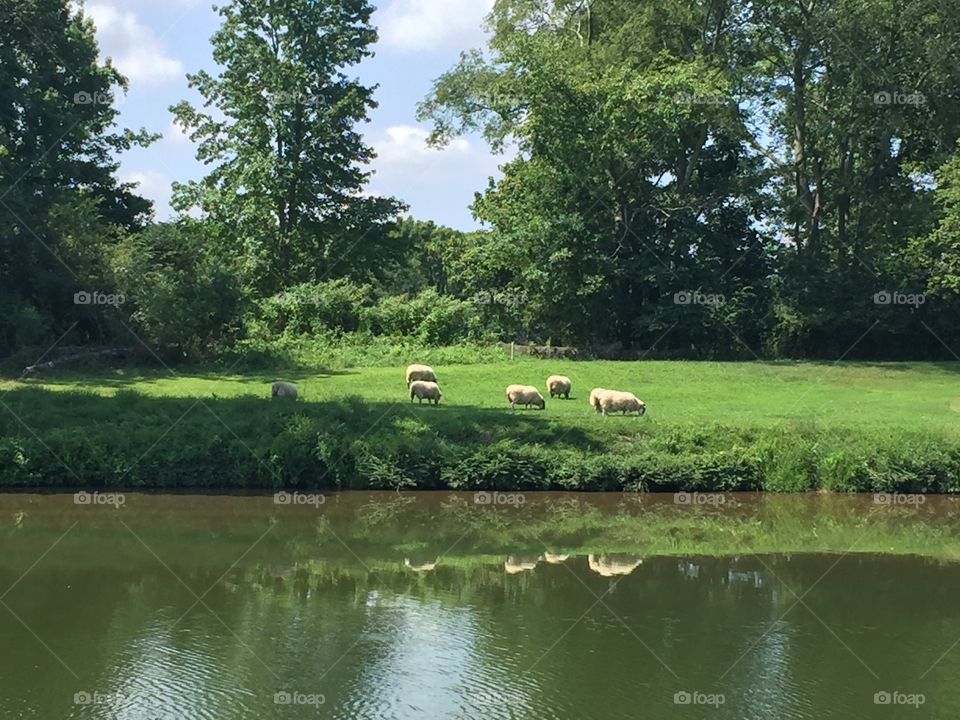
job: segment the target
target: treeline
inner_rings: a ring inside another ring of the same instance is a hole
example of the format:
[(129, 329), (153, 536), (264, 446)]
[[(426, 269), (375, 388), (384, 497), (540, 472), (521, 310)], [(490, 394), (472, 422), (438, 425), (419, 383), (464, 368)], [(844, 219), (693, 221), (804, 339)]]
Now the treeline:
[(464, 53), (419, 106), (437, 144), (474, 131), (511, 158), (471, 206), (485, 230), (465, 233), (402, 217), (403, 203), (365, 192), (372, 153), (359, 130), (376, 104), (373, 91), (350, 74), (376, 41), (370, 3), (353, 0), (232, 0), (219, 9), (223, 25), (211, 40), (219, 74), (200, 71), (187, 77), (206, 103), (170, 108), (210, 169), (203, 181), (174, 185), (175, 222), (154, 223), (149, 203), (116, 179), (117, 154), (158, 137), (113, 127), (126, 79), (99, 57), (92, 23), (65, 0), (0, 0), (0, 90), (0, 356), (35, 353), (55, 342), (76, 345), (125, 344), (198, 357), (305, 336), (329, 342), (344, 334), (404, 338), (430, 345), (501, 339), (583, 347), (613, 357), (956, 358), (960, 281), (960, 67), (952, 59), (960, 37), (960, 0), (896, 3), (867, 0), (636, 2), (632, 0), (498, 0), (491, 15), (489, 47)]

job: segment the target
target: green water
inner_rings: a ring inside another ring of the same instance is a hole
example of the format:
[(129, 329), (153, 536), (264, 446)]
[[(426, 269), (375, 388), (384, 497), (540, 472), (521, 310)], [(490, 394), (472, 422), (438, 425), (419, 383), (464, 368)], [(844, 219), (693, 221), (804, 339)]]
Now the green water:
[(96, 496), (78, 504), (72, 495), (0, 495), (0, 718), (166, 720), (257, 718), (719, 718), (958, 718), (960, 712), (960, 505), (950, 498), (893, 499), (811, 496), (706, 496), (678, 505), (672, 496), (488, 496), (442, 493), (357, 493), (275, 502), (274, 497)]

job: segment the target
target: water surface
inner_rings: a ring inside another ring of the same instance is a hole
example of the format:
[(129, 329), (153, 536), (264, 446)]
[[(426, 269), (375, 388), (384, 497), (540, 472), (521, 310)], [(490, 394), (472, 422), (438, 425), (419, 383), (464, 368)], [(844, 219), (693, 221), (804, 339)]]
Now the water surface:
[(960, 507), (953, 499), (804, 496), (704, 496), (678, 501), (672, 496), (345, 493), (323, 497), (210, 497), (128, 494), (120, 496), (0, 495), (0, 718), (162, 720), (211, 718), (730, 718), (955, 718), (960, 716)]

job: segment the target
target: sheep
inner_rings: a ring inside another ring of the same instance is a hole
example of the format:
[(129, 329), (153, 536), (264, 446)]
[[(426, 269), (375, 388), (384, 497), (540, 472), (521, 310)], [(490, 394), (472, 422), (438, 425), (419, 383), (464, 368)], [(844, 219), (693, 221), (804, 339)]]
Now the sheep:
[(506, 388), (506, 398), (511, 405), (511, 409), (515, 409), (518, 404), (528, 407), (532, 405), (542, 410), (545, 408), (545, 402), (543, 397), (537, 389), (533, 386), (511, 385)]
[(545, 553), (539, 558), (549, 564), (561, 564), (565, 562), (571, 556), (568, 554), (559, 554)]
[(428, 404), (432, 400), (434, 405), (438, 405), (442, 395), (439, 386), (434, 382), (422, 381), (418, 380), (411, 383), (409, 390), (411, 404), (415, 398), (419, 400), (419, 404), (422, 404), (423, 399), (428, 399)]
[(271, 398), (288, 398), (296, 400), (298, 395), (296, 386), (287, 382), (278, 381), (272, 384), (271, 391)]
[(634, 556), (614, 556), (589, 554), (588, 559), (588, 563), (590, 570), (595, 572), (604, 577), (623, 576), (630, 574), (638, 567), (642, 564), (642, 559)]
[(605, 416), (610, 413), (619, 411), (625, 414), (629, 412), (636, 412), (638, 416), (642, 416), (645, 412), (645, 403), (631, 393), (611, 390), (605, 390), (598, 394), (597, 399), (601, 412)]
[(410, 558), (405, 558), (404, 562), (404, 566), (416, 572), (426, 572), (433, 571), (437, 564), (439, 558), (434, 560), (431, 562), (423, 562), (411, 563)]
[(406, 382), (408, 386), (413, 382), (419, 380), (437, 383), (437, 378), (434, 371), (430, 366), (419, 364), (412, 364), (407, 367), (406, 374)]
[(552, 375), (547, 378), (546, 385), (551, 399), (556, 395), (558, 397), (562, 396), (568, 400), (572, 384), (568, 377), (559, 375)]
[(602, 388), (594, 388), (591, 392), (589, 397), (589, 401), (590, 405), (594, 408), (596, 413), (601, 413), (601, 409), (599, 401), (599, 396), (603, 393), (608, 391)]
[(522, 556), (518, 556), (510, 555), (504, 563), (504, 567), (507, 574), (517, 574), (535, 569), (539, 559), (538, 557)]

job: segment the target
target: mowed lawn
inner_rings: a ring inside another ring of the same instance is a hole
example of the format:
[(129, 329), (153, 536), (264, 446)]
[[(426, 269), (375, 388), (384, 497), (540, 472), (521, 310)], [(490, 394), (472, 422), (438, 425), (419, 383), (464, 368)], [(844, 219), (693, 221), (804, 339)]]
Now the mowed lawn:
[[(511, 412), (503, 393), (508, 383), (534, 384), (546, 397), (545, 378), (551, 374), (565, 374), (574, 381), (570, 400), (548, 400), (545, 411), (517, 410), (537, 422), (578, 425), (604, 423), (622, 433), (642, 422), (648, 425), (762, 427), (798, 423), (875, 432), (900, 429), (956, 435), (960, 424), (960, 363), (765, 363), (653, 361), (636, 362), (531, 360), (526, 358), (492, 364), (435, 366), (444, 396), (439, 408), (416, 407), (412, 410), (434, 427), (442, 427), (444, 414), (462, 416), (480, 408)], [(215, 372), (148, 370), (115, 370), (93, 375), (62, 374), (19, 381), (0, 381), (0, 394), (23, 388), (90, 393), (107, 397), (124, 390), (151, 397), (222, 399), (255, 396), (268, 400), (272, 380), (290, 380), (299, 386), (298, 406), (309, 413), (309, 406), (356, 396), (372, 403), (408, 402), (403, 367), (379, 367), (320, 372), (307, 371), (219, 375)], [(599, 387), (632, 391), (648, 404), (645, 418), (596, 418), (587, 400), (591, 388)]]

